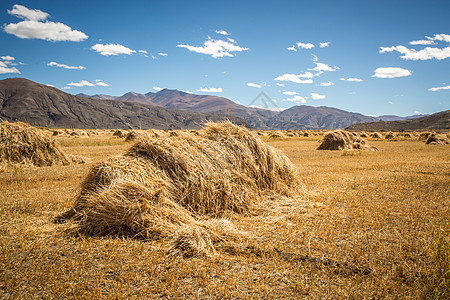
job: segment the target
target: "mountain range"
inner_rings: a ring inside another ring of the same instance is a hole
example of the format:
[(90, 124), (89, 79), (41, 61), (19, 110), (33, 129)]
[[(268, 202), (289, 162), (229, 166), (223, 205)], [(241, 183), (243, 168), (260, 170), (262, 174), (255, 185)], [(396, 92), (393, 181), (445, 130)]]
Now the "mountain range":
[[(39, 84), (23, 78), (11, 78), (0, 81), (0, 119), (11, 121), (20, 120), (36, 126), (86, 128), (151, 128), (166, 129), (197, 128), (207, 120), (215, 121), (227, 118), (238, 124), (244, 124), (248, 127), (258, 129), (330, 129), (345, 128), (353, 124), (362, 122), (369, 123), (381, 120), (392, 120), (405, 119), (397, 116), (389, 116), (373, 117), (324, 106), (314, 107), (305, 105), (295, 106), (282, 111), (275, 111), (253, 107), (248, 107), (234, 102), (226, 98), (208, 95), (198, 95), (176, 90), (164, 89), (155, 93), (142, 94), (130, 92), (118, 97), (103, 94), (93, 95), (78, 94), (72, 95), (50, 86)], [(269, 99), (261, 99), (263, 104)], [(261, 93), (261, 97), (268, 97)]]

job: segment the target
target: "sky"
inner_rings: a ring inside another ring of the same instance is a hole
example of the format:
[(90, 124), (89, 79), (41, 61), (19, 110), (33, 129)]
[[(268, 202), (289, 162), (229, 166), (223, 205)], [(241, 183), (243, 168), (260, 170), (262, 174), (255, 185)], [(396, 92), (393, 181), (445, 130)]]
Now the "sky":
[[(16, 1), (2, 0), (0, 4), (0, 79), (18, 77), (53, 86), (68, 93), (103, 94), (119, 96), (131, 91), (139, 93), (156, 92), (163, 88), (176, 89), (197, 94), (207, 94), (225, 97), (243, 105), (261, 106), (268, 109), (281, 110), (297, 105), (328, 106), (369, 115), (400, 115), (428, 114), (450, 109), (450, 0), (413, 1), (338, 1), (334, 0), (298, 1), (76, 1)], [(262, 92), (274, 101), (261, 102), (258, 96)]]

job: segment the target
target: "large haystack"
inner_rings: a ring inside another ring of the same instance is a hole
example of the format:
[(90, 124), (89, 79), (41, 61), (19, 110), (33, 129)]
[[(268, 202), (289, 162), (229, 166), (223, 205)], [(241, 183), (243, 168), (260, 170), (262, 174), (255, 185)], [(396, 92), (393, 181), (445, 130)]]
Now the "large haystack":
[(59, 148), (55, 141), (42, 134), (35, 128), (21, 122), (14, 123), (2, 122), (0, 125), (0, 163), (4, 164), (13, 163), (40, 166), (63, 165), (69, 164), (69, 159)]
[(171, 253), (189, 255), (214, 255), (215, 251), (213, 246), (216, 242), (238, 238), (242, 234), (227, 221), (215, 219), (227, 211), (243, 214), (248, 214), (257, 206), (271, 197), (284, 195), (289, 196), (297, 195), (300, 185), (296, 177), (294, 168), (287, 158), (274, 150), (245, 128), (239, 127), (228, 122), (208, 124), (196, 135), (181, 131), (177, 136), (153, 138), (145, 134), (123, 155), (107, 160), (93, 167), (84, 182), (72, 209), (61, 216), (60, 220), (71, 218), (78, 220), (79, 228), (82, 232), (98, 235), (123, 235), (147, 239), (164, 238), (171, 238)]
[(430, 134), (425, 143), (427, 144), (436, 145), (444, 145), (449, 144), (449, 142), (445, 136), (442, 136), (440, 137), (434, 134)]
[(323, 140), (321, 144), (316, 150), (332, 150), (355, 149), (368, 150), (377, 151), (377, 147), (369, 146), (365, 140), (361, 138), (357, 135), (356, 136), (351, 133), (347, 131), (341, 130), (338, 130), (326, 133)]

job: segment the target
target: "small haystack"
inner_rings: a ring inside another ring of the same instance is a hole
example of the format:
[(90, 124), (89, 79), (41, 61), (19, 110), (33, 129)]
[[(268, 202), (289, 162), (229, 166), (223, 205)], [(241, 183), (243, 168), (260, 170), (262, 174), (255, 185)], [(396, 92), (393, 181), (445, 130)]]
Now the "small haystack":
[(427, 139), (433, 134), (430, 132), (422, 132), (421, 134), (420, 132), (419, 139), (421, 141), (427, 141)]
[(442, 145), (449, 144), (449, 141), (444, 137), (439, 137), (434, 134), (431, 134), (426, 141), (426, 144), (437, 145)]
[(353, 149), (370, 150), (374, 151), (379, 150), (375, 147), (371, 146), (366, 143), (366, 141), (358, 136), (355, 136), (351, 133), (347, 131), (341, 130), (338, 130), (326, 133), (323, 140), (321, 144), (316, 150), (336, 150)]
[(390, 140), (394, 139), (396, 137), (394, 133), (393, 132), (389, 132), (385, 135), (385, 139)]
[(375, 132), (371, 134), (371, 137), (375, 139), (382, 139), (382, 135), (380, 133), (376, 132)]
[(123, 131), (119, 129), (115, 131), (114, 130), (113, 136), (121, 138), (124, 138), (126, 135), (127, 134)]
[(80, 232), (96, 235), (117, 235), (148, 239), (170, 239), (169, 249), (172, 254), (188, 256), (198, 255), (215, 256), (215, 244), (229, 243), (244, 236), (229, 221), (217, 218), (227, 211), (242, 214), (249, 214), (257, 206), (273, 197), (299, 195), (299, 186), (294, 167), (286, 157), (273, 149), (245, 128), (234, 125), (229, 122), (208, 124), (195, 135), (187, 132), (181, 132), (176, 136), (153, 138), (148, 135), (142, 135), (135, 144), (123, 155), (109, 159), (93, 167), (84, 182), (72, 209), (60, 216), (58, 222), (71, 217), (77, 220)]
[(54, 136), (61, 135), (65, 133), (61, 130), (54, 130), (52, 134)]
[(127, 135), (126, 133), (125, 140), (127, 142), (132, 141), (136, 141), (138, 138), (142, 133), (141, 133), (137, 131), (134, 130), (130, 131)]
[(55, 141), (42, 134), (35, 128), (21, 122), (14, 123), (2, 122), (0, 125), (0, 163), (15, 163), (38, 166), (66, 165), (70, 163), (68, 158), (59, 148)]

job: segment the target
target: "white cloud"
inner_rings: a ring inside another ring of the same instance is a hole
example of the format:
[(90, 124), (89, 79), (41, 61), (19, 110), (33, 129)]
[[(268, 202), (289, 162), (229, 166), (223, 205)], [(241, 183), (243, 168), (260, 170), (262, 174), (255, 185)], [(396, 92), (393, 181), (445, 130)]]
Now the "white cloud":
[(152, 88), (154, 89), (152, 90), (159, 91), (163, 90), (163, 88), (156, 86)]
[[(308, 70), (315, 71), (319, 72), (321, 74), (320, 72), (327, 71), (335, 71), (340, 68), (335, 66), (334, 68), (327, 65), (327, 64), (317, 62), (313, 62), (317, 65), (315, 66), (317, 67), (308, 69)], [(318, 76), (317, 73), (316, 75)]]
[(130, 55), (134, 53), (136, 53), (136, 51), (119, 44), (96, 44), (91, 47), (92, 50), (94, 50), (104, 56), (116, 55), (123, 54)]
[(408, 44), (415, 45), (433, 45), (438, 44), (434, 41), (432, 40), (415, 40), (417, 41), (412, 41)]
[(224, 30), (216, 30), (215, 32), (222, 35), (226, 35), (226, 36), (231, 34)]
[(68, 90), (73, 88), (69, 86), (68, 86), (64, 87), (61, 89)]
[(190, 94), (194, 94), (190, 91), (186, 90), (181, 90), (181, 92), (187, 93)]
[(289, 47), (286, 49), (292, 51), (296, 52), (298, 50), (293, 46)]
[(306, 49), (311, 49), (315, 47), (313, 44), (309, 43), (304, 43), (298, 42), (296, 43), (299, 49), (301, 48)]
[(223, 92), (223, 89), (221, 88), (201, 88), (196, 91), (201, 92), (215, 93), (219, 93)]
[(304, 97), (296, 95), (295, 96), (291, 98), (284, 99), (282, 100), (288, 102), (301, 103), (306, 103), (306, 101), (307, 97)]
[(91, 86), (89, 87), (96, 86), (102, 86), (106, 87), (109, 86), (109, 85), (100, 80), (96, 80), (95, 84), (85, 80), (81, 80), (80, 82), (72, 82), (68, 84), (67, 85), (71, 87), (76, 87)]
[(7, 61), (11, 61), (15, 60), (15, 58), (10, 56), (1, 56), (1, 58), (0, 56), (1, 60)]
[(291, 82), (304, 84), (313, 82), (312, 79), (309, 79), (303, 80), (299, 78), (309, 78), (307, 77), (303, 77), (307, 75), (303, 74), (297, 74), (299, 75), (293, 74), (284, 74), (275, 78), (274, 80), (279, 81), (286, 81)]
[(284, 95), (293, 96), (294, 95), (298, 95), (298, 93), (293, 91), (286, 91), (282, 92)]
[(147, 54), (149, 53), (145, 50), (138, 50), (138, 52), (143, 54)]
[(182, 44), (177, 45), (177, 47), (184, 48), (188, 49), (189, 51), (203, 54), (210, 55), (214, 58), (218, 58), (227, 56), (228, 57), (232, 57), (236, 56), (230, 52), (240, 52), (249, 50), (248, 48), (244, 48), (229, 42), (221, 40), (215, 40), (210, 38), (205, 41), (203, 46), (194, 46)]
[(25, 20), (38, 21), (42, 21), (46, 20), (49, 16), (49, 14), (37, 9), (29, 9), (26, 7), (21, 5), (15, 4), (17, 5), (14, 5), (12, 10), (8, 10), (9, 14)]
[(276, 83), (277, 86), (284, 87), (285, 85), (281, 83)]
[(340, 80), (344, 81), (355, 82), (361, 82), (364, 80), (357, 78), (342, 78), (341, 76)]
[(45, 85), (50, 87), (54, 87), (54, 85), (50, 84), (45, 84)]
[(320, 48), (329, 47), (330, 42), (324, 42), (322, 43), (323, 42), (319, 43), (320, 47)]
[(48, 63), (47, 66), (54, 66), (67, 69), (78, 70), (82, 70), (87, 69), (83, 66), (70, 66), (63, 64), (58, 63), (51, 61), (53, 62)]
[(15, 73), (20, 74), (20, 72), (17, 68), (13, 67), (12, 68), (7, 66), (5, 63), (0, 61), (0, 74), (2, 74)]
[[(427, 47), (423, 49), (419, 50), (411, 49), (401, 45), (396, 46), (388, 47), (380, 47), (380, 53), (392, 52), (396, 51), (403, 55), (399, 56), (406, 60), (427, 60), (434, 59), (441, 60), (450, 57), (450, 47), (441, 48), (433, 47)], [(410, 42), (411, 45), (436, 45), (438, 41), (450, 43), (450, 35), (444, 34), (435, 34), (434, 37), (430, 37), (426, 36), (427, 40), (419, 40)]]
[(261, 84), (249, 83), (247, 83), (247, 86), (251, 87), (260, 88), (264, 85)]
[(323, 82), (318, 85), (326, 87), (334, 85), (334, 83), (330, 81), (328, 82)]
[(375, 74), (371, 76), (373, 77), (380, 78), (393, 78), (409, 76), (413, 73), (409, 70), (401, 68), (388, 67), (386, 68), (378, 68), (374, 70)]
[(434, 91), (432, 92), (442, 90), (446, 90), (450, 89), (450, 85), (446, 85), (448, 86), (436, 87), (434, 87), (427, 90), (432, 91)]
[(316, 62), (318, 61), (318, 57), (314, 54), (312, 54), (313, 57), (313, 61)]
[(11, 23), (4, 26), (4, 31), (9, 34), (12, 34), (22, 39), (40, 39), (50, 41), (73, 41), (77, 42), (82, 41), (89, 37), (81, 31), (74, 30), (70, 27), (62, 23), (57, 22), (45, 21), (49, 16), (48, 14), (39, 10), (32, 10), (20, 5), (14, 5), (12, 10), (8, 10), (8, 13), (25, 20), (17, 23)]
[(159, 53), (158, 54), (158, 55), (166, 57), (167, 56), (169, 55), (166, 53), (161, 52)]
[(326, 98), (326, 97), (327, 96), (316, 93), (310, 93), (312, 99), (315, 100), (322, 100)]
[(421, 112), (416, 110), (415, 112), (414, 110), (414, 114), (417, 115), (421, 115)]
[[(251, 108), (255, 108), (267, 110), (272, 111), (279, 112), (285, 110), (284, 108), (278, 107), (265, 107), (261, 105), (248, 105), (247, 107)], [(235, 101), (233, 102), (235, 102), (239, 104), (240, 104), (239, 102)], [(274, 100), (273, 98), (272, 100)]]

